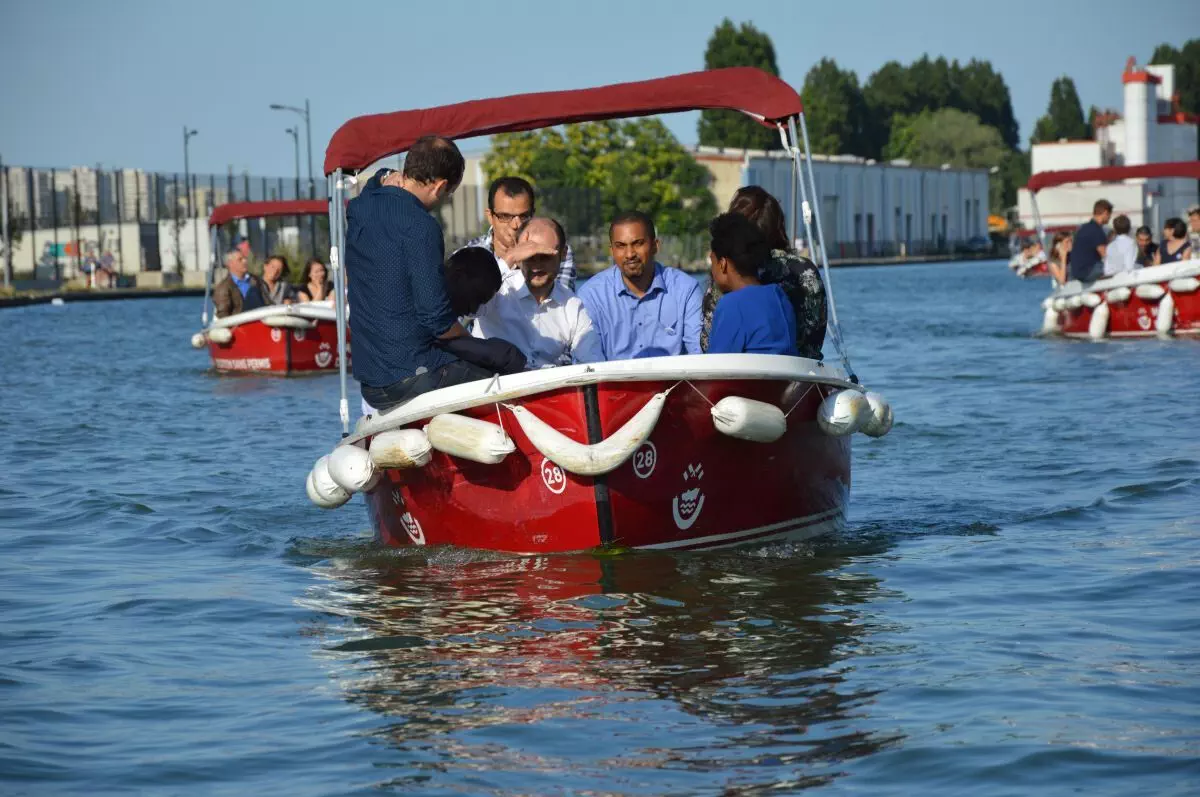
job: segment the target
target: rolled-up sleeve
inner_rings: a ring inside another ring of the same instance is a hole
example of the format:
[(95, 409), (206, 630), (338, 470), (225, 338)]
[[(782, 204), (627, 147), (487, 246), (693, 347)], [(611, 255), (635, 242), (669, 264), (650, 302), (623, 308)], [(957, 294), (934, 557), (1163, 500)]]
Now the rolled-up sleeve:
[(415, 228), (409, 242), (409, 251), (403, 252), (407, 259), (408, 272), (418, 321), (435, 337), (447, 331), (457, 320), (452, 310), (445, 284), (443, 263), (444, 255), (444, 245), (440, 229), (431, 219), (429, 225), (421, 224)]

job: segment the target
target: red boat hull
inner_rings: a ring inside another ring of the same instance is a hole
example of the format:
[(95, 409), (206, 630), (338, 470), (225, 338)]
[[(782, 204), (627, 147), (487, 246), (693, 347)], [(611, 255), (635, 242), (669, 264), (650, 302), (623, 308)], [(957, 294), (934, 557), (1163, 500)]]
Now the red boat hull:
[[(1134, 293), (1127, 301), (1109, 304), (1108, 336), (1113, 338), (1132, 337), (1154, 337), (1161, 300), (1149, 301), (1141, 298)], [(1180, 336), (1200, 335), (1200, 291), (1173, 294), (1174, 312), (1173, 334)], [(1064, 336), (1076, 338), (1088, 338), (1094, 309), (1084, 306), (1063, 311), (1058, 314), (1059, 328)]]
[(1049, 275), (1049, 268), (1047, 262), (1042, 262), (1024, 271), (1019, 275), (1023, 278), (1048, 277)]
[(261, 321), (252, 321), (230, 328), (234, 338), (228, 343), (221, 344), (209, 340), (208, 346), (214, 369), (222, 373), (265, 373), (283, 375), (309, 373), (336, 372), (338, 368), (336, 323), (319, 319), (314, 327), (302, 329), (269, 326)]
[[(671, 392), (650, 438), (621, 466), (604, 476), (586, 477), (567, 473), (547, 459), (530, 443), (508, 410), (493, 405), (462, 411), (466, 415), (503, 424), (517, 448), (498, 465), (479, 464), (434, 451), (430, 464), (414, 470), (385, 470), (381, 484), (365, 496), (369, 514), (381, 541), (389, 545), (446, 544), (525, 553), (576, 551), (602, 546), (685, 549), (718, 547), (777, 539), (802, 539), (835, 530), (842, 525), (851, 482), (850, 439), (826, 435), (816, 424), (817, 407), (833, 387), (779, 380), (728, 380), (678, 384)], [(525, 398), (520, 403), (546, 423), (577, 442), (594, 443), (620, 428), (657, 393), (671, 387), (672, 381), (612, 382), (556, 389)], [(731, 438), (715, 429), (709, 404), (731, 395), (772, 403), (788, 413), (786, 434), (772, 444)]]

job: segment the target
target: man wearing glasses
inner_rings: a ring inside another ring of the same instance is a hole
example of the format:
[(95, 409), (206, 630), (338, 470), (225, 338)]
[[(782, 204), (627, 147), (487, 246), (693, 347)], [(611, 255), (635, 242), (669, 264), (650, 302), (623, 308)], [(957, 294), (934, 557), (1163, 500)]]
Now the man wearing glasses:
[[(490, 226), (489, 231), (484, 235), (471, 241), (466, 245), (483, 247), (493, 252), (503, 273), (519, 268), (524, 260), (538, 253), (530, 243), (518, 244), (518, 236), (523, 226), (535, 216), (535, 192), (531, 184), (521, 177), (505, 176), (494, 180), (489, 187), (487, 208), (485, 214)], [(556, 282), (574, 292), (576, 271), (572, 250), (568, 244)]]

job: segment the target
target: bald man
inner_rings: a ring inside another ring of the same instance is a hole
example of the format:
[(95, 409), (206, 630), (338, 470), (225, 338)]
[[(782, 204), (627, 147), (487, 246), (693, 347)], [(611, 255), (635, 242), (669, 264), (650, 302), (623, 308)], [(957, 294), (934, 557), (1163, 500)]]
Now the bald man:
[(507, 273), (496, 296), (479, 310), (472, 334), (482, 338), (501, 338), (515, 344), (526, 356), (528, 367), (535, 368), (602, 361), (604, 356), (600, 340), (582, 303), (558, 278), (567, 250), (566, 234), (558, 222), (548, 218), (533, 218), (520, 232), (515, 249), (530, 253)]

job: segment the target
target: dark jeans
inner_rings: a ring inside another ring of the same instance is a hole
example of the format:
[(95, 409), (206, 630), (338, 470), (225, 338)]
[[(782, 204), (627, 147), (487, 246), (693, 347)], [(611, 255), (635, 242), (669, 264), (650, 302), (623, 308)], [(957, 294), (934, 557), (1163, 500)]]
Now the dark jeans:
[(389, 410), (422, 394), (442, 388), (493, 377), (493, 372), (478, 366), (459, 360), (434, 370), (406, 378), (382, 388), (361, 384), (361, 394), (368, 404), (380, 412)]

